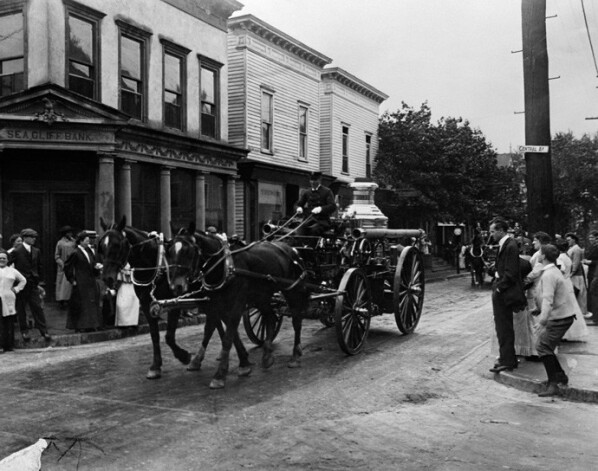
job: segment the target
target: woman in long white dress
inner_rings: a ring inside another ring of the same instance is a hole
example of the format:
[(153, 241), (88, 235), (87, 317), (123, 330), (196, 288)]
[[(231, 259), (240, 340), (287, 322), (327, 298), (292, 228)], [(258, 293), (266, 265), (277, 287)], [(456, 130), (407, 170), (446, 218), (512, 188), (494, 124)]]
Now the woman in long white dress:
[(123, 268), (119, 274), (120, 285), (118, 288), (116, 298), (116, 306), (115, 325), (118, 327), (130, 327), (137, 326), (139, 322), (139, 311), (140, 307), (139, 300), (135, 292), (132, 280), (132, 274), (130, 265), (128, 264)]

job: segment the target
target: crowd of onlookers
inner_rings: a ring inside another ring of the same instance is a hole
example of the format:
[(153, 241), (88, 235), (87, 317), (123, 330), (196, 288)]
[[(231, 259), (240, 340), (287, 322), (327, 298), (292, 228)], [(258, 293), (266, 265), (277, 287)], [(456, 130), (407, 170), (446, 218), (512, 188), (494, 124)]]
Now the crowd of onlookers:
[[(60, 239), (56, 245), (54, 256), (57, 271), (55, 289), (55, 298), (61, 310), (66, 311), (65, 328), (77, 332), (90, 332), (114, 326), (135, 329), (139, 320), (139, 302), (135, 294), (130, 267), (126, 266), (121, 270), (116, 290), (106, 290), (100, 278), (102, 265), (97, 261), (95, 243), (97, 235), (95, 231), (84, 230), (77, 233), (68, 225), (60, 229)], [(15, 327), (17, 323), (24, 343), (31, 340), (31, 323), (28, 317), (28, 309), (35, 328), (45, 340), (51, 341), (43, 306), (46, 293), (41, 282), (41, 251), (35, 245), (39, 234), (33, 229), (27, 228), (10, 237), (8, 250), (0, 249), (0, 300), (2, 307), (0, 334), (2, 353), (14, 350)]]
[(567, 385), (568, 379), (556, 356), (556, 349), (561, 340), (582, 341), (587, 340), (588, 330), (585, 319), (593, 317), (592, 309), (598, 310), (598, 277), (595, 270), (598, 265), (598, 231), (592, 231), (588, 238), (589, 243), (585, 250), (579, 246), (579, 237), (574, 233), (567, 233), (564, 237), (557, 234), (553, 237), (545, 232), (536, 232), (530, 240), (522, 230), (512, 231), (504, 220), (498, 218), (490, 225), (490, 234), (499, 247), (495, 267), (492, 296), (496, 336), (493, 340), (493, 351), (498, 354), (497, 361), (491, 371), (496, 372), (518, 368), (518, 356), (530, 361), (543, 361), (548, 377), (547, 388), (539, 395), (550, 396), (559, 394), (559, 386)]

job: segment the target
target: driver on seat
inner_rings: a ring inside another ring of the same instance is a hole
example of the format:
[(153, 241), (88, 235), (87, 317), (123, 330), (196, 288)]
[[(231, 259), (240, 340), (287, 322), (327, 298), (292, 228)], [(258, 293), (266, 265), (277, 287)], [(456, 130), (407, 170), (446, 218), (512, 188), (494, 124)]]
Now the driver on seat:
[(331, 227), (330, 215), (337, 209), (333, 194), (331, 190), (321, 184), (321, 172), (312, 172), (310, 175), (310, 189), (303, 192), (297, 204), (296, 214), (303, 214), (304, 220), (311, 215), (314, 217), (301, 227), (299, 234), (309, 236), (320, 236)]

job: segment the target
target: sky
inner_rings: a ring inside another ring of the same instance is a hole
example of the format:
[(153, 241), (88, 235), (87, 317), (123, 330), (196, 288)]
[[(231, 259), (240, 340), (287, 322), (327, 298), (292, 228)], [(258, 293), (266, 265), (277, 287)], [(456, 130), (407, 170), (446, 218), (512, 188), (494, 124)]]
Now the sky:
[[(442, 117), (461, 117), (480, 130), (499, 153), (517, 151), (518, 146), (538, 144), (525, 141), (523, 72), (522, 41), (521, 2), (526, 0), (240, 0), (244, 7), (232, 16), (252, 14), (332, 59), (331, 67), (340, 67), (390, 96), (380, 107), (380, 113), (397, 111), (403, 102), (416, 109), (425, 101), (431, 109), (434, 122)], [(585, 119), (598, 116), (598, 73), (590, 42), (598, 56), (598, 0), (546, 0), (546, 17), (546, 21), (549, 64), (550, 90), (551, 134), (571, 131), (577, 137), (587, 134), (594, 135), (598, 130), (598, 120)], [(582, 3), (585, 8), (588, 28), (583, 18)]]

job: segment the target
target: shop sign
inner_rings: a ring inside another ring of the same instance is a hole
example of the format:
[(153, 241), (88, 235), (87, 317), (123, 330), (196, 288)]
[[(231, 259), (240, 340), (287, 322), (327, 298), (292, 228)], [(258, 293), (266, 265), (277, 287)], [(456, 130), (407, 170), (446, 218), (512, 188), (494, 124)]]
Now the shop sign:
[(36, 129), (27, 129), (5, 128), (0, 130), (0, 140), (23, 141), (62, 142), (85, 143), (108, 142), (112, 141), (110, 134), (95, 132), (74, 130), (72, 131), (63, 131)]

